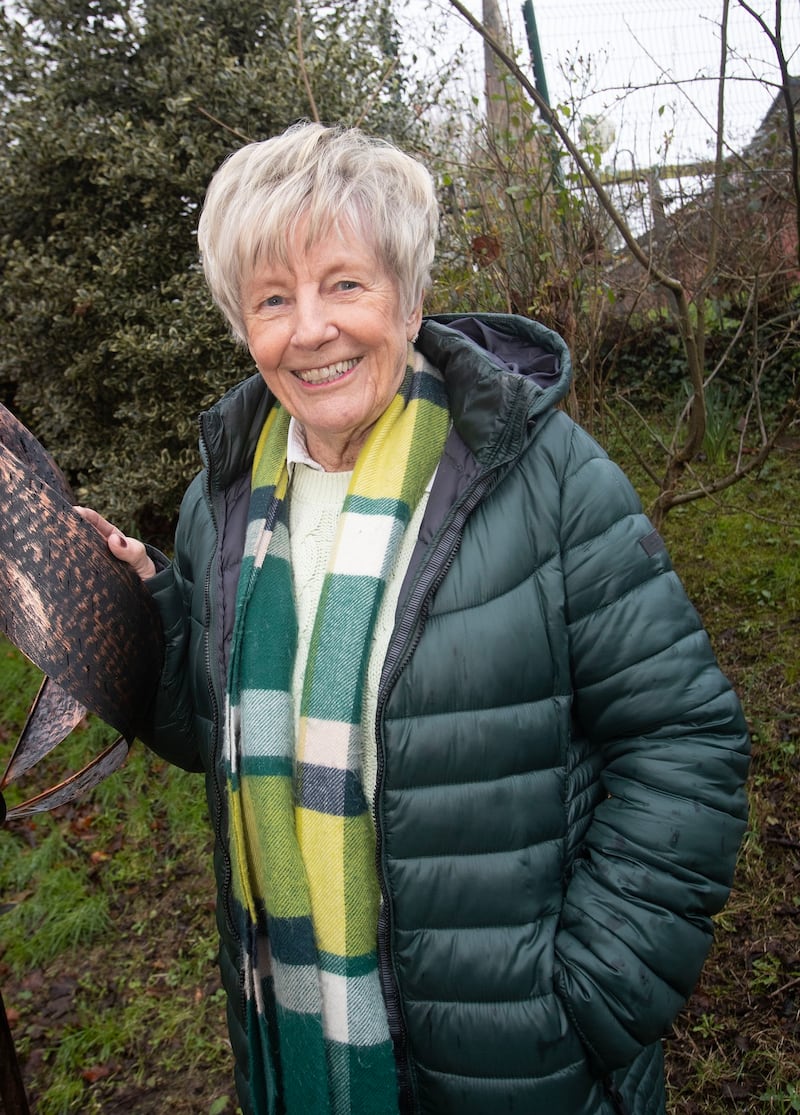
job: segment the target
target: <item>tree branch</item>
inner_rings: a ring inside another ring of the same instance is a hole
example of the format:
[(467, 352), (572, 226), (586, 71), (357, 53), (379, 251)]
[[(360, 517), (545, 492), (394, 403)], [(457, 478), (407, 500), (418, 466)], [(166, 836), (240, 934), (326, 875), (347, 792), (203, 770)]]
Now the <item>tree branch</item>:
[(247, 143), (256, 142), (253, 138), (224, 123), (200, 105), (194, 105), (195, 110), (201, 115), (219, 127)]
[(310, 82), (304, 56), (302, 26), (302, 10), (300, 0), (296, 0), (296, 38), (298, 58), (298, 64), (303, 83), (308, 99), (312, 117), (315, 123), (320, 123), (320, 119)]

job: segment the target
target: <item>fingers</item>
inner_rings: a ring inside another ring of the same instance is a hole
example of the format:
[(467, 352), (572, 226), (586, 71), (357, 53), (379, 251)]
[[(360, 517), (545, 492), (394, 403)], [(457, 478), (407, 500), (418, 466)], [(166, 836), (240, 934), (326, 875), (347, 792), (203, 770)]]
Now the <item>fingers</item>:
[(74, 510), (104, 538), (113, 556), (129, 565), (133, 571), (144, 581), (155, 574), (156, 568), (144, 545), (140, 540), (126, 536), (115, 526), (93, 509), (75, 505)]
[(107, 540), (116, 529), (109, 521), (105, 519), (96, 511), (90, 508), (75, 505), (73, 509), (87, 522), (96, 529)]

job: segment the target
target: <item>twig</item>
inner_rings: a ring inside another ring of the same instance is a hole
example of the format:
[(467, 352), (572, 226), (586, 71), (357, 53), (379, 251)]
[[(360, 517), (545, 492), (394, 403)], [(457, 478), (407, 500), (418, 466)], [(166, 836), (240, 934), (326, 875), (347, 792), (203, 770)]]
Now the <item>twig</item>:
[(299, 68), (310, 106), (312, 117), (315, 123), (320, 123), (320, 119), (308, 75), (303, 48), (302, 21), (302, 12), (300, 0), (296, 0), (296, 36)]
[(776, 997), (784, 993), (788, 990), (800, 984), (800, 975), (792, 979), (781, 987), (769, 993), (767, 997), (771, 999)]
[[(654, 483), (658, 484), (659, 479), (654, 469), (649, 464), (628, 435), (621, 421), (605, 399), (602, 405), (607, 417), (613, 422), (640, 466)], [(666, 448), (655, 430), (652, 429), (644, 416), (635, 405), (623, 395), (618, 392), (616, 398), (631, 409), (643, 424), (649, 435), (660, 448), (666, 452)]]
[(792, 92), (792, 82), (782, 42), (782, 13), (780, 3), (776, 1), (775, 12), (775, 31), (771, 29), (762, 15), (755, 11), (746, 0), (738, 0), (739, 6), (751, 15), (770, 41), (774, 49), (781, 76), (780, 88), (782, 93), (787, 115), (788, 139), (791, 161), (792, 188), (796, 205), (796, 223), (798, 260), (800, 263), (800, 145), (798, 141), (795, 102)]
[(645, 252), (602, 184), (594, 168), (578, 149), (552, 109), (509, 53), (501, 46), (480, 21), (465, 6), (460, 0), (448, 0), (451, 4), (474, 30), (478, 33), (531, 99), (545, 122), (555, 133), (592, 188), (600, 204), (614, 224), (635, 259), (661, 285), (672, 291), (678, 296), (685, 293), (681, 281), (668, 275), (657, 266), (651, 255)]
[(250, 143), (255, 142), (253, 138), (224, 123), (201, 106), (195, 104), (196, 111), (200, 114), (216, 125), (229, 132), (246, 143)]
[(361, 113), (354, 123), (354, 127), (360, 127), (363, 121), (372, 107), (381, 89), (397, 67), (399, 63), (399, 59), (394, 59), (389, 64), (382, 74), (379, 82), (365, 103)]

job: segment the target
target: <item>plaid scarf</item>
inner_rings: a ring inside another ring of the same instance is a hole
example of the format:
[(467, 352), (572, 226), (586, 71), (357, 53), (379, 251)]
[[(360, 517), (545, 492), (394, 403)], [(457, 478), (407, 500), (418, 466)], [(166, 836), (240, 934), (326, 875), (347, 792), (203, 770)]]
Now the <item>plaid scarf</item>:
[(281, 1109), (289, 1115), (390, 1115), (398, 1110), (395, 1066), (377, 967), (378, 888), (373, 827), (361, 777), (363, 681), (380, 604), (405, 528), (441, 456), (449, 422), (443, 380), (421, 357), (410, 349), (413, 361), (395, 398), (373, 428), (359, 456), (343, 506), (316, 615), (302, 690), (299, 737), (295, 739), (292, 681), (297, 635), (288, 532), (286, 451), (289, 414), (277, 403), (267, 418), (254, 458), (248, 527), (238, 589), (226, 708), (226, 746), (234, 895), (241, 924), (253, 1106), (258, 1115)]

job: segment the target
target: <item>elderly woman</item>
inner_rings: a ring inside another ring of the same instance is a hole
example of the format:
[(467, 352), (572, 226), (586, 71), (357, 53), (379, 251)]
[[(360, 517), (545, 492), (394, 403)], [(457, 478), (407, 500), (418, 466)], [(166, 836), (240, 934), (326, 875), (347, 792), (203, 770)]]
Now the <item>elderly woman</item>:
[(570, 360), (562, 340), (535, 322), (510, 316), (421, 318), (437, 230), (437, 207), (430, 176), (416, 160), (360, 133), (307, 124), (234, 153), (211, 182), (198, 234), (211, 292), (259, 371), (201, 417), (203, 470), (184, 497), (172, 564), (88, 511), (113, 551), (145, 578), (163, 615), (168, 651), (155, 710), (155, 750), (177, 765), (204, 771), (214, 830), (221, 957), (240, 1100), (245, 1115), (332, 1113), (651, 1115), (664, 1111), (661, 1037), (693, 988), (712, 937), (711, 917), (726, 900), (746, 815), (747, 734), (738, 702), (715, 662), (708, 639), (630, 485), (597, 445), (558, 408), (570, 384)]

